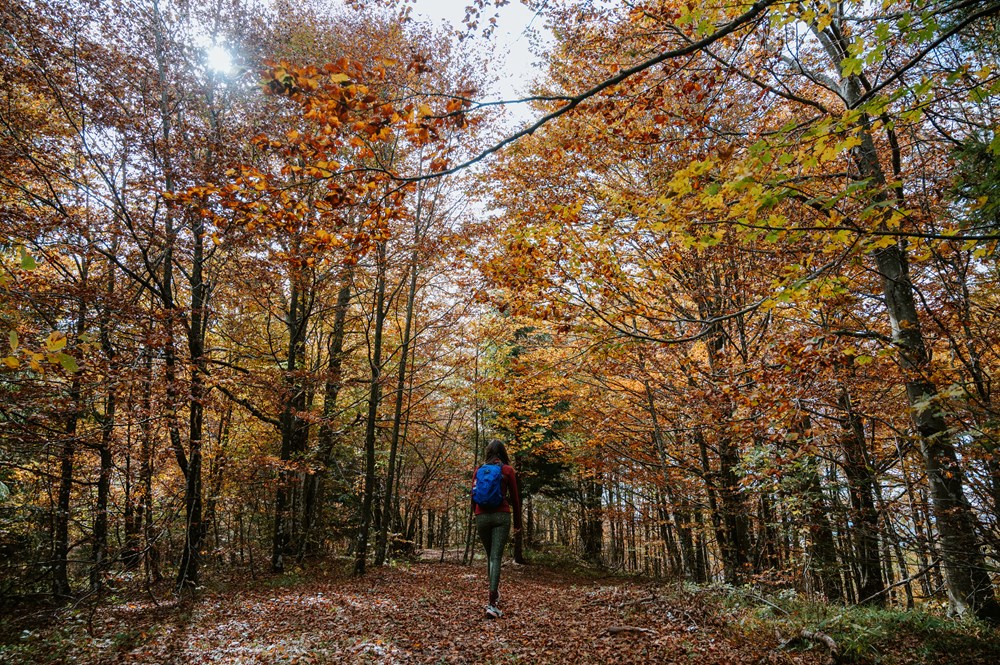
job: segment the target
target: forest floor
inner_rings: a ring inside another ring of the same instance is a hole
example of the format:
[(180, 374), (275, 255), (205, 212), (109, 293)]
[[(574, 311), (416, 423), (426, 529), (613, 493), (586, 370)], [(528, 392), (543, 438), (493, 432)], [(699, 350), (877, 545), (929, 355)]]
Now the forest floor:
[[(899, 619), (876, 633), (856, 615), (797, 616), (761, 597), (754, 603), (732, 602), (733, 594), (604, 575), (580, 569), (505, 563), (501, 588), (504, 617), (494, 620), (485, 619), (485, 565), (481, 559), (471, 566), (436, 561), (437, 555), (372, 570), (362, 578), (321, 571), (230, 581), (187, 598), (106, 601), (96, 608), (65, 609), (41, 622), (38, 614), (6, 617), (0, 630), (0, 662), (21, 663), (780, 663), (835, 663), (822, 635), (839, 642), (836, 662), (893, 663), (1000, 663), (999, 635), (977, 624), (958, 624), (942, 619)], [(826, 631), (810, 639), (789, 640), (782, 635), (799, 635), (802, 629)]]

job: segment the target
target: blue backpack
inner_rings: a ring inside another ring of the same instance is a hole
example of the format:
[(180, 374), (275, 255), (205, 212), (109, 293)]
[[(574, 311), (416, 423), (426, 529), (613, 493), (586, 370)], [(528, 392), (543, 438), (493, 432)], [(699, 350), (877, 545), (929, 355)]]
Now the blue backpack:
[(472, 490), (472, 499), (479, 507), (489, 509), (500, 507), (503, 500), (502, 481), (502, 465), (483, 464), (477, 470)]

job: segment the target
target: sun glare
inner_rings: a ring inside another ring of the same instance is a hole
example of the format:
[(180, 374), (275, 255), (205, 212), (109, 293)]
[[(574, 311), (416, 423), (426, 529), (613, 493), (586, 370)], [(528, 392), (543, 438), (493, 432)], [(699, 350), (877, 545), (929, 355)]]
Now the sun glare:
[(206, 56), (207, 58), (207, 65), (210, 70), (224, 74), (231, 74), (233, 70), (232, 58), (230, 54), (224, 47), (218, 45), (214, 45), (208, 48)]

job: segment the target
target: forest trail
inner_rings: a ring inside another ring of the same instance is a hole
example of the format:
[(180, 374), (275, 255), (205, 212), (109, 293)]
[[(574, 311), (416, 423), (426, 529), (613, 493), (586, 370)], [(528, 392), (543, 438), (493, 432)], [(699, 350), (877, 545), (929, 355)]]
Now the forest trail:
[(822, 663), (827, 659), (820, 649), (806, 652), (780, 651), (773, 635), (752, 639), (742, 634), (737, 621), (699, 595), (616, 578), (581, 577), (540, 566), (505, 565), (501, 587), (504, 615), (500, 620), (485, 620), (485, 564), (480, 560), (472, 566), (424, 561), (372, 570), (366, 577), (290, 580), (288, 576), (249, 582), (240, 590), (206, 591), (194, 601), (126, 603), (99, 609), (93, 619), (94, 636), (87, 636), (82, 623), (62, 640), (63, 652), (49, 648), (32, 650), (40, 660), (17, 660), (13, 662), (157, 663), (801, 663)]

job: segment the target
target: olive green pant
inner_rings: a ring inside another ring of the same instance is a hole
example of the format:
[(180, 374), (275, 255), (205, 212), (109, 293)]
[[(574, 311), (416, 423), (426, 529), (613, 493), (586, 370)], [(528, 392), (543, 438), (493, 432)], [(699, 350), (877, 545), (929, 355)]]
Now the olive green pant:
[(487, 553), (488, 573), (490, 588), (490, 599), (494, 599), (499, 587), (501, 563), (505, 547), (509, 538), (511, 523), (511, 514), (507, 512), (494, 512), (492, 513), (482, 513), (476, 516), (476, 520), (479, 537)]

